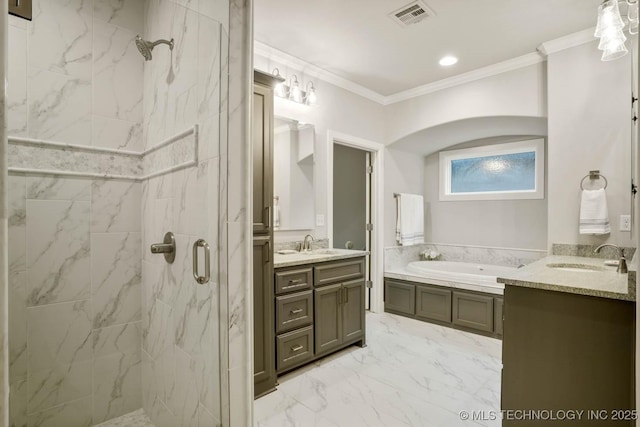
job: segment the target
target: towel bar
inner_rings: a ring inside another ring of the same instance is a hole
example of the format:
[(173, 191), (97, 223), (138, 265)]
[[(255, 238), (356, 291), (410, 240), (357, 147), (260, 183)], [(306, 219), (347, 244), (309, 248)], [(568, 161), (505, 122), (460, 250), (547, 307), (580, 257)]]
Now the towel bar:
[(590, 180), (594, 180), (602, 178), (603, 179), (605, 184), (604, 185), (603, 189), (607, 189), (608, 182), (605, 176), (601, 174), (600, 174), (599, 170), (593, 170), (588, 172), (590, 173), (589, 174), (583, 177), (580, 183), (580, 186), (581, 190), (585, 190), (583, 184), (585, 180), (585, 179), (589, 178)]

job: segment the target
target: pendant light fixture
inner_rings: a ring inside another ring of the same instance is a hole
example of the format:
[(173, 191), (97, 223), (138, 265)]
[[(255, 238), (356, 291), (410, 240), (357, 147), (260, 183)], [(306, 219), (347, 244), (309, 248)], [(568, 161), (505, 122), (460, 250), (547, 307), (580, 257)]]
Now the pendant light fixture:
[[(608, 61), (616, 59), (626, 55), (628, 51), (625, 43), (627, 39), (624, 32), (625, 27), (628, 26), (628, 33), (634, 35), (638, 33), (638, 0), (605, 0), (598, 8), (598, 17), (597, 24), (594, 36), (600, 38), (598, 49), (603, 50), (602, 61)], [(623, 20), (620, 10), (620, 2), (626, 7), (626, 15)]]

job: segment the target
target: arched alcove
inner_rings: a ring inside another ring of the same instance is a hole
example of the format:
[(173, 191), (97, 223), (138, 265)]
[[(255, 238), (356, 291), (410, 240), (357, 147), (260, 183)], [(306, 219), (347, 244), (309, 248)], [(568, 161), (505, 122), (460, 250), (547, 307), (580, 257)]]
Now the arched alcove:
[(505, 116), (491, 116), (489, 117), (477, 117), (458, 120), (434, 126), (420, 130), (398, 140), (388, 146), (390, 148), (410, 152), (424, 156), (467, 142), (482, 139), (521, 136), (547, 137), (547, 119), (543, 117)]

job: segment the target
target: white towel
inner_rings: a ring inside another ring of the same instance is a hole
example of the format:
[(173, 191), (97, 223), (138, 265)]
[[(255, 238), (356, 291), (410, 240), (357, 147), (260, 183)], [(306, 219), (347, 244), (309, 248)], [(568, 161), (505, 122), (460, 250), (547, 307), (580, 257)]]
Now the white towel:
[(604, 188), (596, 190), (583, 190), (581, 198), (579, 230), (580, 234), (596, 234), (594, 235), (608, 234), (611, 232), (608, 214), (606, 195)]
[(397, 206), (397, 214), (396, 239), (400, 245), (405, 246), (424, 243), (424, 209), (423, 196), (419, 195), (407, 194), (402, 193), (398, 195)]

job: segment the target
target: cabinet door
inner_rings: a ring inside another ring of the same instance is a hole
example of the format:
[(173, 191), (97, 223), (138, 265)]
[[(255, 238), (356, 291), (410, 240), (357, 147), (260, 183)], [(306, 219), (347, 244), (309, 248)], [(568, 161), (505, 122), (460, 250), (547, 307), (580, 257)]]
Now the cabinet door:
[(415, 315), (415, 285), (387, 279), (385, 282), (385, 311), (395, 312), (410, 315)]
[(364, 335), (365, 327), (365, 309), (364, 305), (365, 289), (365, 283), (363, 279), (343, 283), (343, 290), (342, 288), (343, 300), (342, 309), (343, 341), (345, 342), (360, 338)]
[(456, 325), (487, 332), (493, 332), (494, 313), (493, 312), (493, 297), (469, 293), (453, 291), (453, 324)]
[(314, 317), (315, 329), (315, 351), (316, 355), (322, 353), (327, 352), (339, 346), (343, 342), (342, 331), (342, 315), (341, 311), (342, 299), (342, 284), (337, 284), (319, 288), (314, 290), (314, 303), (315, 313)]
[(270, 232), (272, 192), (272, 147), (273, 97), (271, 88), (255, 84), (253, 96), (253, 115), (252, 156), (253, 178), (253, 234), (265, 234)]
[(449, 323), (451, 322), (451, 290), (427, 286), (417, 285), (416, 288), (416, 314), (418, 317)]
[(503, 335), (503, 298), (494, 298), (494, 332), (499, 335)]
[(273, 268), (270, 242), (268, 238), (254, 239), (253, 246), (253, 272), (254, 324), (254, 373), (255, 397), (274, 389), (276, 380), (275, 371), (274, 344), (273, 280)]

